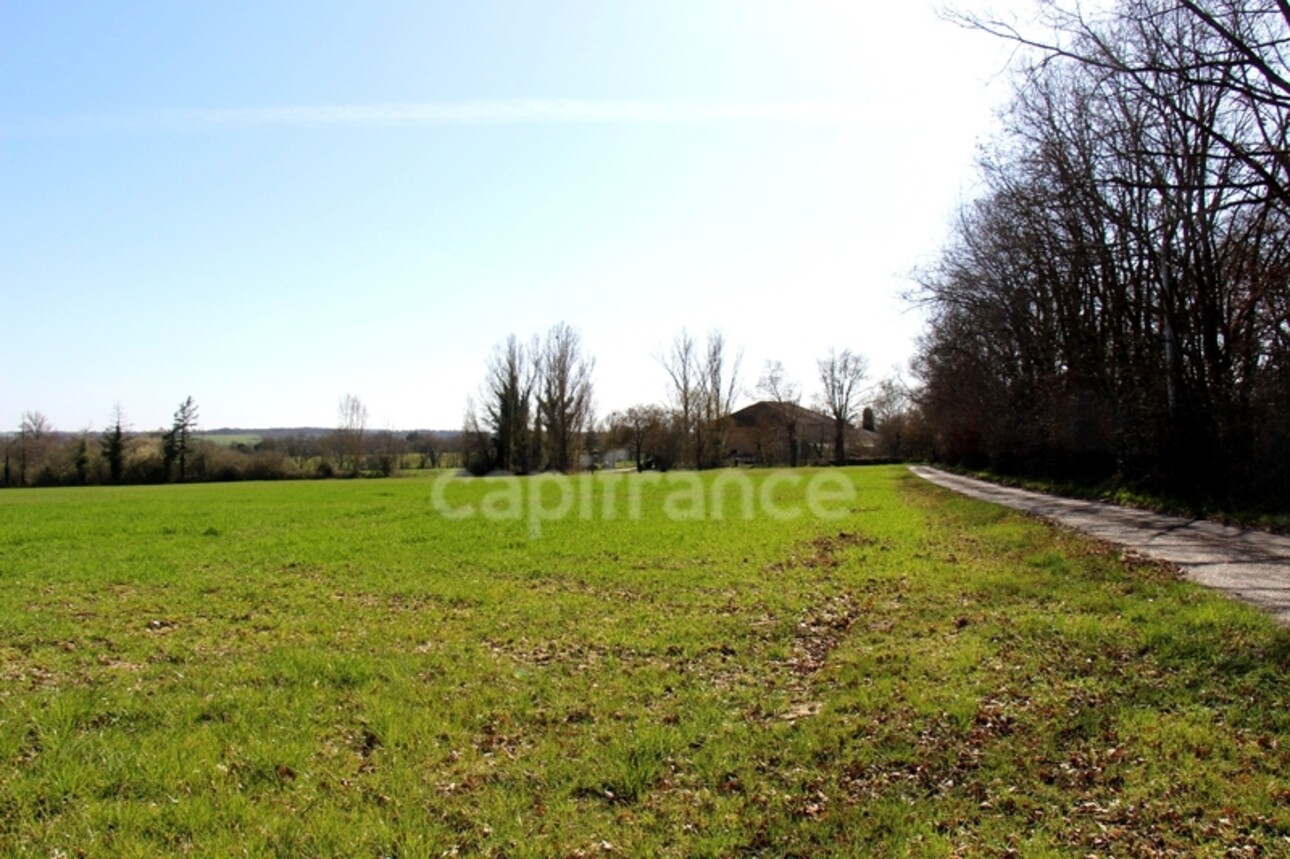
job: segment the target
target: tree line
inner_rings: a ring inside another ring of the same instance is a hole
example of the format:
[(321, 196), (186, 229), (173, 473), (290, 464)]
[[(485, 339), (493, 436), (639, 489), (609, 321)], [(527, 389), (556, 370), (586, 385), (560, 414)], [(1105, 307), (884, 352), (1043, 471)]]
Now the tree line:
[[(733, 348), (719, 329), (701, 339), (683, 329), (655, 358), (667, 396), (660, 402), (642, 402), (599, 419), (595, 413), (594, 357), (587, 353), (578, 330), (563, 322), (525, 342), (511, 334), (488, 357), (478, 397), (469, 399), (461, 432), (371, 430), (367, 406), (352, 392), (339, 398), (335, 428), (324, 432), (296, 432), (220, 443), (216, 435), (199, 433), (199, 407), (191, 395), (178, 405), (169, 428), (135, 433), (118, 405), (104, 431), (56, 432), (41, 412), (24, 413), (17, 433), (4, 440), (2, 486), (121, 484), (391, 475), (405, 469), (454, 467), (476, 474), (551, 471), (570, 472), (601, 467), (611, 449), (625, 452), (638, 469), (711, 468), (732, 464), (733, 411), (740, 398), (752, 393), (768, 408), (759, 417), (757, 454), (751, 461), (761, 465), (846, 464), (855, 454), (847, 447), (857, 428), (887, 433), (880, 455), (895, 456), (918, 451), (918, 414), (902, 385), (889, 378), (868, 388), (868, 361), (851, 349), (830, 349), (817, 362), (818, 394), (804, 407), (802, 386), (789, 378), (780, 362), (769, 361), (751, 393), (741, 382), (742, 350)], [(827, 427), (827, 438), (813, 446), (804, 444), (803, 421)], [(805, 448), (814, 452), (806, 463), (798, 460)]]
[(1036, 31), (979, 17), (959, 16), (964, 24), (1016, 42), (1026, 51), (1002, 133), (981, 158), (982, 196), (964, 208), (939, 260), (920, 275), (918, 297), (930, 311), (930, 322), (915, 359), (921, 417), (932, 429), (932, 454), (952, 462), (1062, 478), (1113, 479), (1155, 490), (1232, 502), (1284, 504), (1290, 491), (1290, 198), (1290, 65), (1290, 6), (1276, 0), (1120, 0), (1107, 15), (1088, 19), (1077, 5), (1046, 4)]
[(114, 408), (105, 431), (58, 432), (39, 410), (23, 414), (18, 432), (0, 442), (3, 459), (0, 487), (112, 484), (154, 484), (172, 482), (348, 477), (370, 474), (388, 476), (407, 468), (433, 468), (460, 463), (458, 432), (368, 430), (366, 408), (356, 396), (347, 393), (339, 402), (337, 428), (329, 431), (288, 431), (256, 439), (221, 442), (218, 435), (199, 435), (197, 402), (190, 396), (179, 405), (169, 428), (140, 432), (133, 431), (120, 405)]
[[(731, 464), (732, 412), (745, 391), (741, 384), (742, 350), (733, 348), (719, 329), (712, 330), (702, 340), (683, 328), (665, 349), (653, 356), (661, 370), (667, 394), (663, 401), (645, 401), (598, 419), (594, 412), (593, 357), (585, 353), (579, 332), (561, 321), (542, 337), (534, 336), (525, 344), (514, 333), (493, 349), (478, 396), (467, 402), (463, 433), (465, 465), (474, 474), (501, 472), (519, 474), (548, 470), (567, 471), (599, 467), (610, 448), (627, 450), (637, 469), (712, 468)], [(867, 430), (877, 430), (874, 409), (861, 409), (862, 396), (872, 394), (898, 438), (909, 422), (914, 406), (894, 380), (884, 380), (875, 392), (865, 387), (869, 365), (858, 352), (831, 349), (818, 363), (820, 392), (812, 403), (831, 425), (829, 452), (820, 460), (840, 464), (848, 462), (847, 439), (861, 417)], [(798, 423), (812, 414), (801, 407), (801, 387), (787, 377), (781, 362), (769, 361), (754, 390), (770, 407), (764, 431), (781, 443), (763, 447), (756, 461), (766, 465), (799, 465)]]

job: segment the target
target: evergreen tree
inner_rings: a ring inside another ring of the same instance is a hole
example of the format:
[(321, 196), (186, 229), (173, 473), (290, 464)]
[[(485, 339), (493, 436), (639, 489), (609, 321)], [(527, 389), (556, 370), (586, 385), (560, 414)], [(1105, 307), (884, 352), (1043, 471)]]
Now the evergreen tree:
[(171, 465), (177, 460), (179, 468), (179, 481), (184, 482), (186, 478), (186, 464), (188, 455), (191, 449), (191, 437), (197, 426), (197, 406), (190, 395), (179, 407), (175, 414), (171, 430), (163, 436), (163, 451), (167, 464), (167, 476)]
[(101, 454), (108, 464), (110, 482), (115, 483), (120, 482), (123, 476), (124, 468), (125, 436), (123, 416), (119, 407), (115, 411), (113, 417), (113, 424), (103, 433), (101, 445)]

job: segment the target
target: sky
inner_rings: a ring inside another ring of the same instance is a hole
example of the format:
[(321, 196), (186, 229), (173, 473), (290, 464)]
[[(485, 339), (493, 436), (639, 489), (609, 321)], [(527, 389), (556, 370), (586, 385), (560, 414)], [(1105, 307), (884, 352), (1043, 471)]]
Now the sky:
[(871, 382), (907, 366), (923, 319), (905, 299), (913, 270), (933, 260), (958, 207), (975, 192), (974, 160), (1008, 94), (1008, 46), (938, 19), (932, 4), (738, 0), (389, 2), (0, 2), (0, 427), (17, 426), (24, 411), (41, 411), (58, 430), (102, 429), (117, 403), (135, 430), (168, 425), (180, 401), (195, 398), (201, 427), (335, 426), (339, 398), (350, 392), (366, 403), (371, 428), (457, 428), (490, 354), (511, 333), (525, 340), (563, 321), (578, 329), (594, 364), (597, 414), (667, 398), (666, 376), (657, 359), (683, 328), (701, 337), (715, 328), (743, 352), (741, 382), (750, 403), (766, 360), (779, 360), (809, 401), (818, 388), (816, 360), (832, 346), (867, 356)]

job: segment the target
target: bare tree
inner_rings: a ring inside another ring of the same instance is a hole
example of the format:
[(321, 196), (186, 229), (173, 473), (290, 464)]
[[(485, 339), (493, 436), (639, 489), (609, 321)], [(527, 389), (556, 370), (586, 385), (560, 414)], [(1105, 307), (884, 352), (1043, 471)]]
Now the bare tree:
[(580, 336), (577, 330), (562, 322), (551, 328), (541, 349), (537, 405), (546, 451), (546, 466), (565, 473), (575, 469), (584, 431), (591, 421), (593, 391), (591, 377), (595, 359), (583, 355)]
[(801, 391), (799, 386), (788, 379), (781, 361), (767, 359), (762, 377), (757, 382), (757, 390), (768, 398), (770, 402), (776, 406), (776, 417), (787, 447), (790, 467), (798, 467), (800, 447), (799, 441), (800, 405)]
[(912, 404), (908, 389), (899, 376), (894, 372), (877, 384), (873, 397), (874, 428), (881, 436), (881, 445), (884, 455), (898, 458), (903, 455), (902, 444), (906, 435)]
[(666, 443), (668, 415), (662, 407), (652, 404), (643, 404), (630, 407), (624, 411), (612, 413), (607, 419), (607, 431), (613, 442), (627, 446), (632, 452), (637, 471), (644, 471), (646, 457), (655, 461)]
[(43, 459), (48, 435), (54, 430), (45, 415), (38, 411), (29, 411), (24, 413), (21, 419), (17, 443), (19, 474), (19, 486), (25, 486), (28, 482), (29, 468), (32, 468)]
[(22, 417), (20, 428), (20, 434), (35, 441), (43, 438), (53, 431), (53, 426), (42, 412), (36, 411), (27, 411)]
[(832, 417), (834, 434), (834, 463), (842, 466), (846, 461), (846, 432), (854, 419), (860, 392), (860, 386), (867, 374), (868, 363), (865, 358), (846, 349), (839, 353), (831, 347), (828, 355), (818, 360), (819, 377), (821, 385), (820, 403), (823, 409)]
[(722, 418), (729, 413), (738, 390), (738, 375), (742, 357), (741, 350), (732, 357), (727, 354), (724, 336), (719, 329), (711, 330), (701, 352), (698, 341), (683, 328), (673, 341), (670, 352), (657, 358), (668, 374), (671, 385), (670, 395), (676, 412), (679, 433), (686, 442), (695, 469), (719, 463), (724, 452)]
[(1290, 395), (1286, 272), (1290, 270), (1290, 91), (1286, 52), (1290, 42), (1290, 7), (1279, 0), (1120, 0), (1105, 14), (1086, 19), (1074, 2), (1044, 4), (1049, 36), (1036, 36), (1015, 25), (969, 19), (971, 24), (1037, 49), (1021, 69), (1004, 137), (983, 162), (986, 195), (965, 209), (953, 240), (921, 282), (932, 320), (917, 361), (919, 409), (935, 429), (935, 452), (952, 460), (1059, 477), (1110, 478), (1208, 498), (1290, 498), (1290, 469), (1283, 454), (1290, 432), (1283, 404)]
[(347, 392), (338, 402), (338, 424), (335, 437), (339, 470), (358, 475), (362, 467), (364, 451), (364, 438), (368, 417), (368, 409), (357, 396)]
[[(1092, 77), (1113, 77), (1133, 100), (1150, 103), (1196, 133), (1207, 136), (1214, 146), (1249, 170), (1251, 181), (1242, 187), (1250, 194), (1290, 212), (1290, 152), (1285, 145), (1290, 119), (1290, 2), (1279, 0), (1118, 0), (1111, 15), (1090, 19), (1078, 3), (1043, 3), (1041, 18), (1031, 30), (1018, 23), (970, 13), (950, 12), (950, 19), (1040, 52), (1042, 65), (1054, 60), (1073, 62), (1088, 69)], [(1231, 97), (1238, 109), (1219, 122), (1176, 97), (1199, 86), (1216, 87)]]
[(702, 429), (698, 426), (700, 419), (702, 393), (700, 359), (695, 339), (685, 328), (675, 338), (668, 353), (657, 358), (668, 375), (671, 386), (670, 394), (677, 418), (677, 427), (680, 437), (690, 444), (691, 434), (697, 436), (693, 449), (693, 460), (696, 468), (701, 467), (702, 450), (701, 452)]
[(732, 357), (727, 354), (724, 334), (718, 329), (713, 329), (708, 336), (704, 355), (700, 368), (700, 420), (697, 426), (703, 431), (695, 436), (696, 449), (701, 454), (696, 458), (702, 465), (715, 466), (721, 463), (726, 453), (726, 423), (724, 419), (730, 413), (739, 390), (738, 376), (742, 362), (742, 350), (738, 350)]

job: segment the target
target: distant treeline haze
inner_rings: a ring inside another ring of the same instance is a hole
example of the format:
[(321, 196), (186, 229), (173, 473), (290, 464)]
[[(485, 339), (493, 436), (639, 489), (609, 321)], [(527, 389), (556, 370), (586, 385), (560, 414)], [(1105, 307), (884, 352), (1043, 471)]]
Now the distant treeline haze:
[[(351, 476), (363, 473), (389, 475), (399, 470), (461, 465), (459, 432), (397, 432), (390, 430), (356, 432), (348, 429), (276, 431), (256, 435), (215, 433), (197, 434), (196, 406), (193, 402), (188, 428), (132, 432), (119, 409), (107, 430), (100, 432), (57, 432), (38, 411), (24, 414), (20, 430), (3, 443), (4, 466), (0, 478), (2, 486), (43, 486), (97, 484), (147, 484), (177, 481), (222, 481)], [(361, 454), (355, 458), (355, 441)]]

